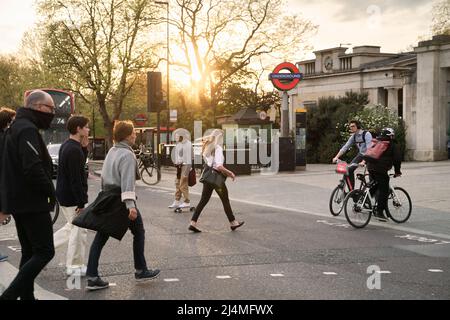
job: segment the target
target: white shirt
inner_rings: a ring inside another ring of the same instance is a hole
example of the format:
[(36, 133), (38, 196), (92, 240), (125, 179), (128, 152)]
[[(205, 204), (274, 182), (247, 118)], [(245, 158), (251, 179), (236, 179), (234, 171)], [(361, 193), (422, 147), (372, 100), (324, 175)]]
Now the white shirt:
[(204, 156), (205, 163), (210, 167), (212, 167), (216, 170), (219, 166), (223, 166), (224, 162), (223, 148), (220, 146), (216, 146), (214, 155)]
[(176, 164), (184, 164), (184, 165), (188, 164), (192, 164), (192, 143), (186, 140), (185, 141), (177, 143), (175, 149)]

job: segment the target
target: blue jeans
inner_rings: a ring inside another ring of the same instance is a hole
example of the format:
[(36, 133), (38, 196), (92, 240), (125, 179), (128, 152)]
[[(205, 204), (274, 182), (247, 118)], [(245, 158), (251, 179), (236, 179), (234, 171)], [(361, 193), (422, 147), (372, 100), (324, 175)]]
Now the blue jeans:
[[(144, 254), (145, 240), (145, 231), (142, 218), (140, 213), (138, 209), (137, 219), (133, 221), (130, 220), (129, 228), (133, 235), (133, 246), (134, 262), (134, 266), (136, 270), (146, 270), (147, 266)], [(89, 254), (89, 258), (87, 267), (86, 276), (91, 277), (98, 277), (98, 266), (101, 253), (104, 246), (109, 238), (109, 236), (99, 232), (98, 231), (91, 246)]]

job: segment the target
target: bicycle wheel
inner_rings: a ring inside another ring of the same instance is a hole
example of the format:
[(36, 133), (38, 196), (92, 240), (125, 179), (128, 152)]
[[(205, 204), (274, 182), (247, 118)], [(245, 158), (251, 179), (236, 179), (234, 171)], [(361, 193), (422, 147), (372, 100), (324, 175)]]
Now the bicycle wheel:
[(403, 223), (407, 221), (410, 217), (412, 210), (412, 204), (411, 199), (408, 193), (403, 188), (399, 187), (395, 187), (393, 191), (392, 188), (388, 198), (387, 212), (392, 220), (397, 223)]
[(341, 212), (343, 207), (344, 201), (346, 195), (344, 190), (341, 186), (337, 186), (333, 191), (331, 194), (329, 202), (329, 206), (330, 212), (333, 216), (338, 216)]
[(53, 211), (50, 212), (51, 217), (52, 221), (52, 223), (53, 225), (56, 221), (59, 215), (60, 207), (59, 203), (57, 201), (56, 203)]
[(143, 182), (149, 185), (154, 185), (158, 183), (159, 182), (158, 177), (158, 171), (156, 167), (152, 166), (146, 167), (144, 166), (141, 171), (141, 177)]
[(344, 210), (347, 221), (355, 228), (364, 228), (369, 222), (371, 218), (372, 212), (372, 206), (369, 197), (365, 197), (366, 193), (359, 190), (352, 190), (346, 197), (344, 203)]

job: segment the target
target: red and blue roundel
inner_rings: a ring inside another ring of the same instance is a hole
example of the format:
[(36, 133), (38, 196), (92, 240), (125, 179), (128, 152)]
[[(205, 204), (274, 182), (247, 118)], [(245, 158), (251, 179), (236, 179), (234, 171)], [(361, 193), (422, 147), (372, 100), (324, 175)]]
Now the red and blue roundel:
[[(288, 91), (294, 89), (303, 77), (303, 74), (299, 72), (299, 70), (294, 64), (287, 62), (279, 64), (269, 76), (269, 79), (278, 90), (283, 91)], [(281, 70), (287, 70), (291, 73), (280, 73)]]

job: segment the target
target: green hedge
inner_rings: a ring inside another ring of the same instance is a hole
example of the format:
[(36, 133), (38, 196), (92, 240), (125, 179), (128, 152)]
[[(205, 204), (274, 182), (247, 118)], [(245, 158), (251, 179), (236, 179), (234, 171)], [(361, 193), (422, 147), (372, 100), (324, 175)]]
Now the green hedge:
[[(404, 155), (406, 148), (405, 140), (406, 130), (403, 121), (396, 116), (390, 109), (380, 105), (369, 105), (368, 97), (367, 93), (360, 94), (352, 92), (347, 92), (344, 97), (334, 98), (335, 97), (320, 98), (317, 107), (312, 107), (308, 108), (307, 132), (307, 159), (308, 163), (330, 163), (333, 158), (348, 139), (350, 135), (349, 128), (349, 122), (354, 119), (360, 121), (364, 129), (370, 131), (375, 135), (384, 127), (392, 127), (396, 133), (396, 139), (400, 145)], [(355, 156), (358, 148), (354, 147), (341, 158), (348, 161)]]

